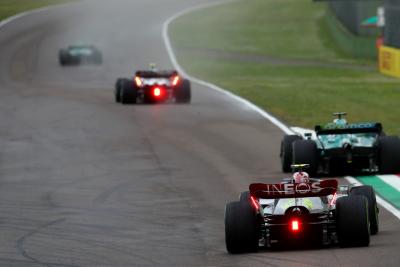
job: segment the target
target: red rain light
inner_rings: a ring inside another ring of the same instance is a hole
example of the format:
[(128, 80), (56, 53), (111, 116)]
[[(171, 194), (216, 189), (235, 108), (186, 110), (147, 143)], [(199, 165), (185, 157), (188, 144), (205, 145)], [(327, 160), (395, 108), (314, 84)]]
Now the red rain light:
[(259, 208), (259, 204), (258, 203), (252, 195), (250, 198), (253, 205), (256, 210), (260, 209)]
[(294, 218), (291, 222), (291, 230), (294, 232), (298, 232), (300, 229), (300, 225), (299, 220), (295, 219)]
[(180, 77), (179, 76), (175, 76), (172, 81), (172, 85), (175, 86), (179, 83)]
[(136, 76), (135, 78), (135, 82), (138, 87), (141, 87), (142, 85), (142, 81), (140, 77)]
[(338, 193), (335, 193), (332, 198), (329, 204), (331, 206), (335, 205), (336, 204), (337, 194)]
[(160, 97), (161, 95), (161, 89), (157, 87), (153, 90), (153, 95), (156, 97)]

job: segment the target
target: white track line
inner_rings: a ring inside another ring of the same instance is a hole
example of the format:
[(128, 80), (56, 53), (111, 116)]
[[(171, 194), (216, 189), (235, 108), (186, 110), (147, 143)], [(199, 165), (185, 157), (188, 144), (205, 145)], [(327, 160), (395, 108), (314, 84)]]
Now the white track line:
[(377, 177), (383, 181), (387, 184), (395, 189), (395, 190), (400, 191), (400, 178), (396, 175), (378, 175)]
[[(183, 68), (179, 64), (173, 51), (171, 43), (168, 34), (168, 30), (170, 23), (179, 17), (191, 12), (201, 9), (226, 3), (233, 2), (229, 0), (227, 1), (219, 1), (214, 3), (202, 5), (186, 9), (174, 15), (165, 21), (163, 25), (163, 29), (162, 34), (166, 48), (172, 63), (175, 68), (184, 76), (196, 83), (213, 89), (230, 97), (245, 105), (249, 108), (252, 109), (275, 125), (282, 130), (285, 134), (292, 134), (294, 133), (291, 129), (276, 118), (264, 110), (247, 100), (211, 83), (202, 80), (191, 76), (185, 72)], [(398, 210), (388, 202), (381, 198), (382, 197), (377, 196), (377, 202), (396, 217), (400, 220), (400, 211)], [(353, 177), (344, 177), (349, 183), (357, 185), (361, 185), (361, 183)]]
[[(252, 109), (275, 125), (287, 134), (293, 134), (292, 130), (276, 118), (270, 114), (247, 100), (232, 93), (222, 88), (210, 83), (188, 75), (179, 64), (173, 51), (168, 34), (168, 27), (171, 22), (181, 16), (193, 11), (226, 3), (233, 1), (231, 0), (219, 1), (214, 3), (206, 4), (186, 9), (172, 16), (164, 22), (162, 36), (170, 58), (172, 63), (177, 70), (192, 81), (201, 85), (208, 87), (226, 95), (234, 99)], [(4, 20), (0, 21), (0, 28), (1, 28), (10, 23), (25, 16), (49, 10), (60, 6), (59, 4), (55, 6), (45, 7), (17, 14)], [(379, 204), (390, 212), (400, 220), (400, 211), (398, 210), (389, 203), (378, 196), (376, 197)], [(348, 183), (362, 185), (354, 177), (345, 177)]]
[(13, 21), (23, 17), (27, 15), (39, 12), (44, 11), (48, 9), (48, 7), (45, 8), (37, 9), (36, 9), (32, 11), (24, 12), (20, 13), (16, 15), (12, 16), (0, 21), (0, 28), (4, 27), (7, 24), (11, 23)]

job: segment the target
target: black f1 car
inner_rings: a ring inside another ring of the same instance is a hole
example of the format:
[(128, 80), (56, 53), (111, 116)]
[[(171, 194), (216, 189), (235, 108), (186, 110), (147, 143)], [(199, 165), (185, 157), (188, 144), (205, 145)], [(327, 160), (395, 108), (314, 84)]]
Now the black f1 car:
[(59, 62), (61, 66), (75, 65), (86, 64), (93, 64), (98, 65), (102, 64), (103, 60), (102, 53), (98, 48), (93, 45), (71, 45), (66, 48), (59, 51)]
[(158, 103), (170, 100), (175, 100), (176, 103), (190, 103), (191, 99), (191, 85), (189, 80), (183, 78), (174, 70), (161, 70), (152, 69), (150, 70), (137, 70), (133, 79), (124, 78), (120, 78), (116, 81), (114, 93), (116, 102), (120, 102), (124, 104), (134, 104), (138, 102), (145, 103)]
[(307, 163), (311, 165), (309, 171), (312, 176), (319, 173), (330, 174), (341, 174), (371, 172), (377, 172), (383, 174), (391, 174), (400, 172), (400, 139), (396, 136), (386, 136), (383, 131), (381, 123), (376, 122), (349, 123), (342, 117), (347, 113), (333, 113), (337, 117), (334, 121), (323, 126), (319, 125), (315, 126), (315, 133), (309, 133), (304, 136), (296, 135), (285, 135), (281, 143), (280, 155), (283, 172), (291, 172), (290, 164)]
[(342, 247), (357, 246), (369, 246), (371, 234), (377, 234), (379, 230), (379, 210), (377, 206), (374, 189), (369, 186), (339, 186), (336, 179), (324, 180), (311, 179), (307, 182), (296, 183), (290, 178), (278, 184), (267, 184), (257, 183), (249, 185), (249, 190), (241, 193), (238, 201), (227, 203), (225, 211), (225, 237), (227, 252), (232, 253), (254, 252), (261, 248), (270, 248), (287, 245), (300, 247), (318, 245), (324, 246), (337, 244)]

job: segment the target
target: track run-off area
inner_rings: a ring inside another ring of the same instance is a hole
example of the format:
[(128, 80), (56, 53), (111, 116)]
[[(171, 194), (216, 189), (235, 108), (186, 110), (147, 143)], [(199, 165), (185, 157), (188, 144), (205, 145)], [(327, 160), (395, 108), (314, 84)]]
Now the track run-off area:
[[(224, 238), (224, 209), (226, 203), (233, 200), (253, 182), (279, 182), (285, 175), (280, 171), (279, 146), (286, 127), (277, 120), (250, 103), (203, 81), (192, 79), (193, 101), (188, 105), (119, 105), (114, 102), (113, 91), (115, 80), (119, 77), (130, 76), (137, 69), (146, 68), (150, 62), (156, 62), (159, 68), (179, 68), (173, 56), (173, 49), (168, 40), (167, 24), (184, 11), (218, 2), (203, 0), (151, 0), (123, 1), (89, 0), (26, 14), (1, 25), (0, 40), (0, 266), (333, 266), (397, 266), (400, 261), (400, 227), (398, 219), (384, 208), (380, 208), (381, 232), (371, 238), (371, 246), (364, 248), (340, 248), (302, 249), (270, 251), (240, 255), (230, 255), (226, 252)], [(58, 50), (68, 45), (81, 42), (97, 44), (104, 53), (104, 65), (63, 68), (58, 65)]]

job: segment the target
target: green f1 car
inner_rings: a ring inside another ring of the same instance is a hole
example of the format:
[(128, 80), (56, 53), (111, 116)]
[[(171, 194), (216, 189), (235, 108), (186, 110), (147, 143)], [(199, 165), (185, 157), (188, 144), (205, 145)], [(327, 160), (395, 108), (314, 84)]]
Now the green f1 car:
[(59, 62), (61, 66), (68, 66), (75, 65), (73, 66), (84, 64), (88, 64), (101, 65), (103, 61), (102, 53), (96, 46), (92, 45), (81, 44), (79, 45), (71, 45), (64, 49), (59, 49)]
[(348, 123), (344, 117), (347, 113), (342, 112), (333, 114), (337, 117), (334, 121), (323, 126), (319, 125), (315, 126), (315, 134), (309, 132), (303, 136), (297, 135), (285, 135), (281, 143), (281, 148), (280, 155), (283, 172), (291, 172), (290, 164), (306, 163), (311, 165), (309, 171), (312, 175), (321, 174), (349, 174), (370, 172), (384, 174), (400, 173), (400, 138), (396, 136), (386, 136), (383, 131), (382, 124), (378, 122)]

